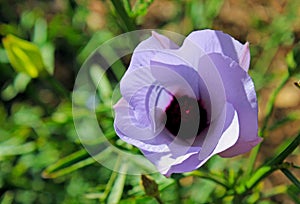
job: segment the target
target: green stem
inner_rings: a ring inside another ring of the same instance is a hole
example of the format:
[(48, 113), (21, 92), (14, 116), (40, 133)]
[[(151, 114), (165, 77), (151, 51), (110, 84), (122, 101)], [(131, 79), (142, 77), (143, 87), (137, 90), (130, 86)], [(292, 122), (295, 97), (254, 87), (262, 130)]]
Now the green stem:
[(289, 155), (299, 146), (300, 142), (300, 132), (299, 132), (295, 139), (289, 144), (287, 148), (283, 150), (280, 154), (259, 168), (246, 182), (246, 183), (242, 185), (237, 187), (236, 190), (238, 194), (243, 195), (253, 188), (262, 180), (273, 172), (278, 169), (285, 169), (292, 166), (286, 163), (282, 163), (287, 156)]
[(161, 196), (156, 196), (154, 197), (159, 204), (163, 204), (163, 202), (160, 197)]
[(262, 127), (260, 131), (260, 136), (263, 137), (265, 136), (266, 129), (270, 118), (272, 114), (274, 107), (275, 100), (279, 92), (284, 86), (288, 81), (290, 76), (289, 73), (286, 73), (283, 78), (279, 85), (278, 86), (272, 93), (270, 97), (266, 106), (266, 115), (264, 120), (263, 123)]
[[(105, 201), (107, 198), (113, 186), (115, 180), (116, 180), (118, 173), (115, 171), (113, 171), (108, 182), (104, 191), (100, 199), (100, 201)], [(120, 155), (117, 159), (116, 164), (115, 163), (114, 169), (120, 168), (118, 167), (122, 164), (121, 163)]]
[(181, 178), (175, 178), (176, 190), (177, 196), (176, 203), (178, 204), (182, 203), (181, 190), (181, 185), (179, 179)]
[(289, 178), (290, 181), (298, 187), (299, 190), (300, 188), (300, 181), (287, 169), (284, 168), (280, 170), (285, 174), (285, 175), (288, 179)]
[(187, 174), (188, 175), (195, 176), (209, 180), (222, 186), (226, 189), (230, 189), (230, 187), (225, 183), (226, 182), (219, 177), (221, 176), (214, 176), (214, 175), (210, 173), (206, 173), (201, 171), (196, 170), (198, 171), (194, 171)]
[(243, 179), (246, 180), (251, 176), (251, 174), (253, 171), (256, 160), (261, 144), (261, 143), (259, 144), (253, 148), (251, 152), (249, 157), (249, 161), (247, 166), (248, 168), (246, 169), (245, 176), (244, 175)]
[(286, 147), (288, 148), (286, 148), (276, 157), (271, 160), (266, 164), (270, 165), (274, 165), (282, 163), (285, 158), (289, 155), (299, 146), (300, 142), (300, 132), (299, 132), (295, 139)]
[(123, 2), (120, 0), (111, 0), (112, 3), (116, 11), (120, 17), (120, 18), (123, 22), (127, 32), (130, 31), (136, 30), (136, 26), (134, 20), (129, 17), (123, 5)]
[[(290, 76), (289, 73), (286, 73), (277, 88), (273, 91), (267, 103), (266, 108), (266, 114), (262, 127), (259, 131), (259, 136), (264, 138), (266, 133), (266, 130), (267, 126), (272, 114), (273, 113), (275, 100), (279, 92), (288, 81)], [(248, 179), (253, 171), (256, 159), (261, 145), (257, 145), (251, 152), (247, 171), (244, 178), (247, 179)]]
[(70, 101), (71, 97), (70, 99), (70, 94), (60, 82), (52, 76), (48, 75), (46, 78), (47, 82), (51, 85), (51, 87), (56, 93), (57, 94), (64, 98), (69, 99)]

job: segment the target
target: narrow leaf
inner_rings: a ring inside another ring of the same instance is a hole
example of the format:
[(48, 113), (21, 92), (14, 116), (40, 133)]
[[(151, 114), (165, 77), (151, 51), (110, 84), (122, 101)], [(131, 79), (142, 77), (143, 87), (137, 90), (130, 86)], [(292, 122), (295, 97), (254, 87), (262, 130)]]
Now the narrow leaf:
[(127, 163), (124, 162), (121, 166), (120, 168), (120, 172), (125, 172), (123, 173), (119, 173), (116, 179), (111, 192), (108, 198), (107, 203), (112, 204), (118, 204), (121, 199), (125, 183), (127, 167)]
[(23, 144), (19, 145), (3, 146), (1, 147), (0, 152), (0, 157), (9, 156), (25, 154), (30, 152), (34, 151), (36, 147), (34, 142), (30, 142)]
[(106, 148), (105, 150), (94, 156), (94, 158), (89, 156), (89, 155), (85, 150), (81, 150), (70, 155), (60, 160), (54, 164), (50, 166), (45, 170), (42, 173), (42, 177), (47, 178), (56, 178), (67, 174), (84, 167), (92, 164), (96, 162), (95, 158), (96, 159), (103, 159), (109, 155), (110, 155), (111, 149), (112, 148)]
[(39, 49), (36, 45), (28, 41), (19, 38), (12, 35), (7, 35), (7, 37), (3, 38), (3, 44), (5, 49), (7, 53), (8, 58), (13, 68), (18, 72), (23, 72), (27, 74), (31, 77), (34, 78), (38, 77), (40, 73), (45, 69), (44, 65), (40, 50)]

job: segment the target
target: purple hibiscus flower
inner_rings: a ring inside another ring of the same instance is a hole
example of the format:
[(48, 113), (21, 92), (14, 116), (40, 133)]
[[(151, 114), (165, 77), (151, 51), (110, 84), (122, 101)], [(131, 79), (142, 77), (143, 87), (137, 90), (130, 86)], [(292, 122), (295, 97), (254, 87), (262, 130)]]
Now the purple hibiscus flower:
[(262, 140), (257, 135), (258, 128), (257, 119), (257, 101), (253, 82), (247, 72), (249, 67), (250, 59), (249, 47), (248, 43), (243, 45), (230, 36), (219, 31), (209, 30), (194, 31), (185, 39), (181, 47), (176, 44), (166, 37), (157, 33), (153, 32), (151, 37), (140, 43), (134, 51), (130, 65), (121, 82), (120, 86), (122, 97), (114, 107), (115, 111), (115, 120), (114, 125), (117, 135), (123, 140), (139, 148), (142, 152), (157, 168), (162, 174), (169, 176), (173, 173), (187, 172), (198, 168), (214, 155), (218, 154), (222, 157), (232, 157), (249, 151)]

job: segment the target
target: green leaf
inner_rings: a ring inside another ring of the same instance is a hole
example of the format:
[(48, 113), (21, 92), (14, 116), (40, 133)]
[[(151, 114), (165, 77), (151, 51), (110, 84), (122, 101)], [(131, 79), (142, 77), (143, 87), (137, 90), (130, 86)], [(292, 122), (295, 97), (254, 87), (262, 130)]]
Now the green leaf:
[(35, 20), (37, 16), (37, 14), (36, 10), (28, 10), (30, 11), (26, 11), (22, 12), (21, 16), (20, 17), (20, 25), (25, 28), (27, 29), (31, 29), (34, 25)]
[(18, 73), (14, 80), (12, 84), (8, 85), (2, 92), (1, 95), (4, 100), (10, 100), (15, 97), (18, 93), (20, 93), (24, 92), (28, 84), (30, 83), (31, 79), (27, 74), (21, 72), (19, 73)]
[(34, 151), (36, 148), (36, 146), (34, 142), (29, 142), (24, 144), (18, 145), (2, 146), (0, 150), (0, 158), (5, 156), (9, 156), (25, 154)]
[(103, 30), (95, 32), (89, 41), (81, 51), (77, 57), (77, 58), (80, 63), (83, 63), (93, 51), (95, 51), (100, 45), (113, 38), (113, 34), (109, 31), (106, 30)]
[(61, 159), (54, 164), (50, 166), (43, 171), (42, 176), (45, 178), (56, 178), (67, 174), (96, 162), (96, 158), (100, 159), (101, 158), (102, 159), (108, 156), (112, 150), (109, 147), (107, 148), (96, 155), (95, 154), (94, 158), (89, 156), (89, 155), (85, 150), (81, 150), (76, 152)]
[(124, 30), (128, 32), (128, 31), (132, 31), (136, 30), (136, 25), (134, 19), (129, 16), (123, 4), (122, 0), (111, 0), (111, 2), (113, 5), (119, 17), (122, 22), (123, 23), (119, 26), (124, 26)]
[(96, 87), (99, 94), (100, 98), (104, 103), (105, 104), (111, 104), (112, 87), (111, 86), (110, 82), (107, 77), (103, 69), (99, 66), (95, 64), (96, 65), (92, 65), (90, 70), (90, 74), (95, 86)]
[(0, 203), (3, 204), (9, 204), (13, 203), (14, 195), (15, 194), (11, 191), (9, 191), (5, 192), (6, 193), (2, 196), (2, 200), (0, 200), (1, 201)]
[(300, 191), (296, 186), (292, 185), (288, 187), (287, 193), (291, 199), (294, 199), (292, 200), (296, 203), (294, 204), (300, 204), (299, 195), (300, 197)]
[(300, 66), (300, 43), (297, 43), (294, 47), (292, 51), (287, 54), (286, 60), (290, 74), (291, 75), (299, 74), (300, 72), (299, 70)]
[(133, 6), (132, 11), (130, 15), (133, 17), (142, 16), (146, 15), (146, 14), (148, 10), (148, 9), (153, 2), (155, 0), (137, 0)]
[(118, 204), (121, 199), (125, 183), (127, 167), (127, 163), (125, 161), (120, 167), (120, 172), (122, 172), (123, 173), (119, 173), (116, 179), (111, 191), (107, 200), (107, 203), (112, 204)]
[(44, 71), (45, 66), (39, 49), (36, 45), (28, 41), (19, 38), (9, 34), (4, 38), (3, 39), (3, 44), (8, 56), (10, 62), (13, 68), (18, 72), (22, 72), (27, 74), (31, 77), (34, 78), (38, 77), (41, 72)]
[(288, 189), (288, 186), (286, 185), (281, 185), (274, 187), (270, 189), (266, 189), (264, 192), (260, 192), (262, 193), (262, 198), (267, 198), (280, 194), (286, 194)]
[(223, 3), (223, 1), (221, 0), (214, 0), (206, 1), (200, 0), (202, 1), (196, 0), (191, 0), (189, 4), (189, 14), (195, 29), (200, 29), (210, 27), (212, 27), (212, 24), (215, 17), (219, 14), (219, 10), (220, 10)]
[(35, 23), (34, 28), (33, 42), (39, 45), (41, 45), (45, 43), (46, 43), (47, 39), (47, 24), (46, 20), (42, 18), (38, 18)]
[(49, 42), (47, 42), (40, 46), (40, 49), (41, 53), (45, 66), (45, 68), (50, 75), (53, 75), (54, 73), (54, 69), (55, 55), (54, 57), (55, 52), (55, 48), (53, 44)]

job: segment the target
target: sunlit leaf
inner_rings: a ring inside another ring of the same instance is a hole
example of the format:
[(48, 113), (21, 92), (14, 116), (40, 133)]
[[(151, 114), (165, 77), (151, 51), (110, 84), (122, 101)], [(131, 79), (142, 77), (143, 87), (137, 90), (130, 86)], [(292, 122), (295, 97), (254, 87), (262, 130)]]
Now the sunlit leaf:
[(102, 44), (113, 37), (113, 35), (111, 32), (104, 30), (100, 30), (102, 31), (95, 32), (89, 41), (82, 50), (79, 54), (77, 58), (81, 64), (84, 60), (86, 60), (90, 54), (94, 51)]
[(50, 75), (53, 75), (54, 73), (54, 69), (55, 63), (54, 65), (55, 59), (55, 48), (53, 44), (49, 42), (47, 42), (40, 46), (40, 49), (42, 57), (44, 62), (45, 68)]
[(4, 49), (0, 48), (0, 63), (9, 63), (9, 61), (6, 53)]
[(123, 173), (119, 173), (112, 188), (108, 198), (106, 203), (115, 204), (119, 203), (120, 200), (122, 195), (125, 183), (126, 175), (125, 173), (127, 169), (127, 165), (126, 163), (122, 163), (120, 167), (120, 172), (125, 172)]
[(34, 78), (38, 77), (40, 73), (44, 70), (45, 67), (43, 61), (40, 50), (39, 49), (36, 45), (28, 41), (19, 38), (9, 34), (4, 38), (3, 39), (3, 44), (8, 56), (10, 62), (13, 68), (18, 72), (22, 72), (27, 74), (31, 77)]
[(67, 174), (77, 170), (84, 167), (92, 164), (96, 162), (95, 158), (102, 159), (110, 155), (111, 150), (112, 149), (108, 147), (103, 151), (94, 156), (94, 158), (89, 156), (89, 155), (85, 150), (81, 150), (63, 158), (58, 161), (54, 164), (50, 166), (43, 171), (42, 176), (45, 178), (56, 178)]
[(47, 40), (47, 24), (46, 20), (42, 18), (38, 18), (35, 22), (34, 29), (33, 42), (40, 45), (46, 42)]
[(26, 74), (22, 72), (21, 72), (19, 73), (18, 73), (13, 82), (14, 83), (9, 84), (2, 92), (1, 95), (2, 99), (6, 100), (10, 100), (16, 96), (18, 94), (24, 92), (27, 86), (30, 82), (31, 81), (31, 77)]
[(105, 69), (104, 71), (100, 66), (96, 65), (93, 65), (90, 70), (90, 74), (95, 86), (96, 87), (101, 100), (105, 103), (103, 104), (111, 104), (112, 87), (105, 73)]
[(137, 0), (133, 6), (132, 9), (132, 15), (133, 17), (142, 16), (146, 14), (150, 5), (152, 4), (154, 0)]
[(1, 204), (9, 204), (13, 203), (14, 193), (10, 191), (7, 191), (2, 197)]
[(24, 144), (18, 145), (2, 146), (0, 150), (0, 158), (6, 156), (18, 155), (27, 153), (31, 152), (35, 150), (36, 146), (34, 142), (29, 142)]
[(29, 10), (31, 11), (24, 11), (21, 15), (20, 20), (20, 24), (25, 28), (29, 29), (33, 27), (37, 14), (38, 13), (34, 10)]
[(269, 189), (267, 189), (264, 193), (263, 191), (262, 195), (264, 198), (268, 198), (279, 194), (286, 194), (288, 189), (288, 186), (284, 185), (280, 185), (273, 188)]

